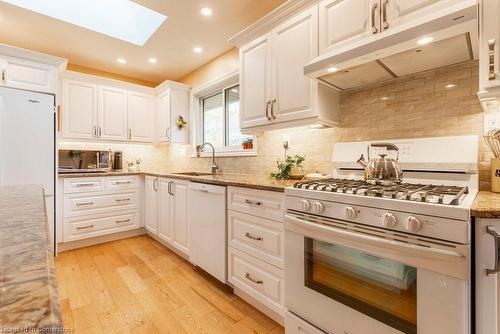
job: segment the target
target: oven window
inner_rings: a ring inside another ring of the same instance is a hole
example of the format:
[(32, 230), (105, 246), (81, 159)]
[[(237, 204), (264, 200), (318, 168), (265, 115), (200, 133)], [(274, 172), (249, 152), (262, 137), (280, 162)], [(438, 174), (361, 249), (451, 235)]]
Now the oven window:
[(305, 237), (305, 285), (314, 290), (405, 333), (417, 333), (417, 272), (416, 268), (394, 261), (374, 256), (348, 247), (326, 243)]

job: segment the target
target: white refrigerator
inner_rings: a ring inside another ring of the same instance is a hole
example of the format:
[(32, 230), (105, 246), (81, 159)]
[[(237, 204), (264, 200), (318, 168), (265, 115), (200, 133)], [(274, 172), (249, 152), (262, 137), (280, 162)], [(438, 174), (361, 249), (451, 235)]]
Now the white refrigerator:
[(0, 87), (0, 186), (31, 184), (42, 185), (44, 189), (48, 221), (49, 225), (50, 244), (55, 249), (54, 243), (55, 237), (55, 125), (55, 99), (54, 95), (8, 88)]

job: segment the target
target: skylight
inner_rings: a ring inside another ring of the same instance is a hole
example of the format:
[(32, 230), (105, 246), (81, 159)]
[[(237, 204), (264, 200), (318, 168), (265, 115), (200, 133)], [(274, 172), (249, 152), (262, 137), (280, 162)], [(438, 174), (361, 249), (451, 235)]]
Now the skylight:
[(45, 0), (41, 1), (25, 0), (0, 0), (7, 3), (20, 7), (88, 29), (103, 34), (138, 45), (143, 46), (151, 36), (167, 18), (166, 16), (129, 0)]

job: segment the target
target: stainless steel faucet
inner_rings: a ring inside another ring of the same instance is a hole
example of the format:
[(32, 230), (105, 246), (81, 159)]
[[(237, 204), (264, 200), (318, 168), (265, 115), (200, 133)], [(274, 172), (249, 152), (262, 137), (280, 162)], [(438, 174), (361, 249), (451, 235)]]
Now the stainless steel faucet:
[(215, 175), (218, 168), (219, 168), (216, 163), (215, 158), (215, 150), (214, 146), (210, 143), (209, 142), (205, 142), (205, 143), (196, 146), (196, 153), (197, 157), (200, 157), (201, 156), (201, 152), (205, 145), (206, 146), (210, 146), (212, 150), (212, 160), (211, 171), (212, 175)]

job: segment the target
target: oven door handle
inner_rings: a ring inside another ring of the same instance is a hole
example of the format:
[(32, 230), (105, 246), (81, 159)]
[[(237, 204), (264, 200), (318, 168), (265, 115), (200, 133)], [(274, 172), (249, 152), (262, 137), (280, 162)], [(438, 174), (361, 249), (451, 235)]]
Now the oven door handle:
[(315, 223), (304, 219), (297, 218), (291, 215), (285, 214), (285, 227), (297, 233), (303, 234), (303, 230), (294, 228), (293, 225), (301, 227), (304, 229), (314, 230), (323, 234), (332, 236), (347, 240), (361, 243), (365, 245), (369, 245), (383, 247), (387, 249), (396, 250), (405, 254), (421, 258), (424, 257), (430, 259), (449, 262), (459, 262), (464, 261), (466, 257), (464, 255), (457, 252), (440, 249), (424, 247), (392, 240), (366, 235), (347, 230), (343, 230), (330, 226), (326, 226), (319, 223)]

